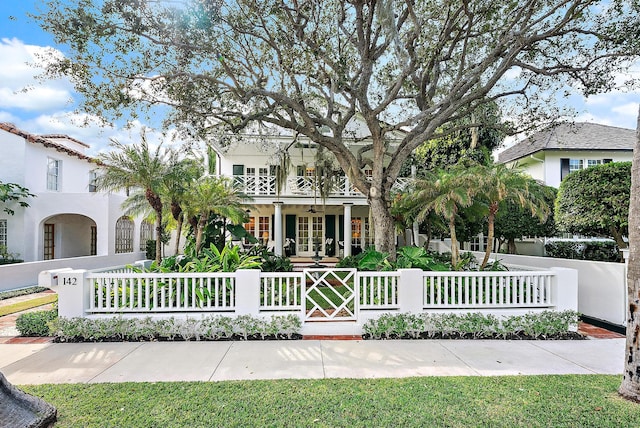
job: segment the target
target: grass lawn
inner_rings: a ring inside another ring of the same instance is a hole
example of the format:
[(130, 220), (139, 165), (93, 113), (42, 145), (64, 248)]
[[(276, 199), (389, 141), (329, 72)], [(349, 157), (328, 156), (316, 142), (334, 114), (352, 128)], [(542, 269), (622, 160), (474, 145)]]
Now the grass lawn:
[(640, 405), (625, 401), (618, 396), (616, 391), (621, 381), (620, 376), (590, 375), (556, 376), (478, 377), (432, 377), (397, 379), (360, 380), (342, 379), (225, 382), (209, 383), (138, 383), (23, 386), (25, 391), (41, 397), (58, 408), (58, 427), (257, 427), (263, 426), (364, 427), (380, 426), (399, 427), (411, 426), (422, 427), (442, 426), (455, 427), (640, 427)]

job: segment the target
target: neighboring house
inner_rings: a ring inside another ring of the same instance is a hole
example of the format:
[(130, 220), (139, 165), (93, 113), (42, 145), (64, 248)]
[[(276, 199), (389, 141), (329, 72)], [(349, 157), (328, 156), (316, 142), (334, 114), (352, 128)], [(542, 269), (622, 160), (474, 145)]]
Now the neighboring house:
[(92, 183), (98, 166), (95, 160), (85, 154), (88, 145), (65, 135), (34, 135), (19, 129), (8, 123), (0, 123), (0, 181), (18, 184), (25, 187), (36, 196), (27, 200), (30, 206), (26, 208), (14, 206), (15, 216), (0, 212), (0, 245), (5, 245), (10, 253), (14, 253), (26, 261), (35, 261), (93, 255), (111, 255), (117, 253), (144, 251), (146, 239), (153, 239), (153, 228), (150, 224), (124, 216), (120, 207), (125, 195), (98, 193)]
[(633, 148), (635, 143), (635, 130), (590, 123), (577, 123), (552, 126), (521, 141), (499, 153), (497, 162), (510, 165), (515, 163), (534, 178), (550, 186), (558, 188), (563, 178), (571, 172), (591, 166), (610, 162), (631, 161)]
[[(320, 256), (341, 256), (354, 254), (373, 244), (372, 223), (366, 196), (353, 187), (336, 162), (330, 167), (319, 167), (324, 162), (317, 162), (317, 145), (304, 138), (280, 134), (271, 136), (245, 135), (240, 137), (242, 141), (224, 149), (216, 149), (218, 156), (217, 174), (232, 177), (237, 186), (253, 199), (249, 211), (249, 222), (243, 226), (254, 236), (280, 254), (308, 257), (315, 254), (316, 248)], [(278, 163), (278, 150), (287, 152), (290, 158), (291, 166), (279, 192), (277, 188), (276, 167)], [(358, 138), (359, 129), (352, 129), (347, 133), (354, 136), (350, 146), (354, 152), (368, 144), (367, 140)], [(330, 190), (324, 199), (321, 188), (322, 184)], [(399, 178), (398, 185), (405, 183), (407, 179)], [(400, 139), (400, 133), (391, 137)], [(332, 155), (325, 150), (326, 155), (331, 159)]]

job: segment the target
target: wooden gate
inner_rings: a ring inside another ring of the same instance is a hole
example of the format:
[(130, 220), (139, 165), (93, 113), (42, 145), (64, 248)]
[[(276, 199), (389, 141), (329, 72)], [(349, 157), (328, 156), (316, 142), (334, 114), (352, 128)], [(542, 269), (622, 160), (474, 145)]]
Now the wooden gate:
[(305, 321), (349, 321), (356, 320), (358, 296), (358, 290), (355, 269), (311, 269), (304, 269), (304, 283)]

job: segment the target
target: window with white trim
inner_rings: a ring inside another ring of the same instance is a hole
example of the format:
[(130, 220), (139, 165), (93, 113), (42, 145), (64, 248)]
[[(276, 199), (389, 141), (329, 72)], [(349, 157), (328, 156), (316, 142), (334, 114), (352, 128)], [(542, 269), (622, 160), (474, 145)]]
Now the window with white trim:
[(587, 162), (587, 167), (590, 167), (603, 164), (603, 160), (601, 159), (588, 159)]
[(91, 193), (97, 192), (96, 180), (97, 178), (97, 170), (93, 170), (89, 172), (89, 192), (93, 192)]
[(47, 190), (56, 191), (60, 191), (60, 183), (61, 161), (56, 159), (48, 158), (47, 167)]
[(569, 162), (569, 173), (579, 170), (583, 169), (584, 161), (581, 159), (570, 159)]

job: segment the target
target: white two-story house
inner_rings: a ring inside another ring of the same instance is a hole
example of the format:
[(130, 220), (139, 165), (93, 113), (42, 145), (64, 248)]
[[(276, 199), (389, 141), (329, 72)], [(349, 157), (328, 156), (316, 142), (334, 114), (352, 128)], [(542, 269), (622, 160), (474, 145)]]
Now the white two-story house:
[[(239, 143), (218, 150), (217, 174), (233, 177), (235, 184), (252, 198), (248, 224), (244, 225), (247, 231), (280, 254), (303, 257), (314, 256), (317, 249), (319, 256), (344, 256), (354, 254), (373, 244), (372, 225), (367, 198), (354, 187), (336, 162), (319, 161), (317, 145), (302, 137), (294, 138), (284, 132), (279, 135), (266, 136), (244, 135)], [(290, 160), (290, 166), (279, 190), (276, 169), (278, 162), (278, 151), (286, 150)], [(349, 144), (350, 149), (355, 151), (367, 144), (366, 140), (355, 137)], [(332, 155), (325, 150), (324, 159), (332, 159)], [(359, 129), (352, 129), (351, 134), (357, 137)], [(399, 187), (408, 180), (400, 178), (398, 182)], [(390, 137), (400, 139), (400, 133)]]
[(15, 183), (27, 188), (35, 196), (26, 200), (30, 206), (23, 208), (14, 204), (11, 208), (15, 210), (14, 216), (0, 210), (0, 244), (6, 247), (7, 251), (26, 261), (34, 261), (93, 255), (109, 255), (120, 253), (143, 251), (147, 239), (153, 239), (153, 227), (149, 223), (122, 215), (121, 204), (126, 196), (116, 194), (98, 193), (92, 183), (98, 166), (95, 160), (86, 154), (88, 145), (65, 135), (35, 135), (19, 129), (8, 123), (0, 123), (0, 182)]
[(573, 171), (604, 163), (612, 162), (631, 161), (633, 148), (635, 143), (635, 130), (591, 123), (568, 123), (549, 127), (521, 141), (499, 153), (498, 158), (498, 163), (511, 165), (516, 164), (535, 179), (557, 188), (564, 177)]

